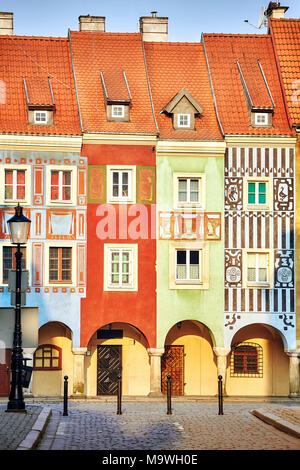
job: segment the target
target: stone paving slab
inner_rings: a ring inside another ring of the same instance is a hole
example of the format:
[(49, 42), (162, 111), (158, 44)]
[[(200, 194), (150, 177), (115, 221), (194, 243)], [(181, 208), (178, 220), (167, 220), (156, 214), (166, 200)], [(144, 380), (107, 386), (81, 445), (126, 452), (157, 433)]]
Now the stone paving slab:
[(267, 423), (286, 433), (294, 436), (300, 439), (300, 407), (281, 407), (273, 408), (263, 408), (259, 410), (252, 410), (252, 414)]
[(34, 425), (43, 409), (43, 406), (31, 405), (26, 406), (26, 413), (20, 412), (6, 412), (7, 405), (0, 405), (0, 450), (16, 450), (22, 441), (24, 441)]

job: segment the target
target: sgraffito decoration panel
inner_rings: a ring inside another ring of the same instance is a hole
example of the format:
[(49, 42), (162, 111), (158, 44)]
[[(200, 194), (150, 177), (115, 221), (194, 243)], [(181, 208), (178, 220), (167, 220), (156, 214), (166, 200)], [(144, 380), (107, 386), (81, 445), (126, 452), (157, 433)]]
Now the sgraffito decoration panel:
[[(224, 169), (224, 311), (224, 332), (226, 341), (230, 344), (232, 337), (237, 330), (251, 323), (266, 323), (280, 330), (283, 334), (290, 348), (294, 343), (295, 329), (295, 210), (294, 166), (295, 153), (293, 147), (271, 148), (230, 147), (226, 150)], [(242, 278), (243, 274), (243, 255), (246, 249), (267, 249), (272, 250), (272, 266), (269, 266), (273, 288), (246, 288)], [(268, 178), (273, 202), (270, 210), (250, 210), (244, 205), (247, 199), (243, 193), (246, 189), (245, 178)]]

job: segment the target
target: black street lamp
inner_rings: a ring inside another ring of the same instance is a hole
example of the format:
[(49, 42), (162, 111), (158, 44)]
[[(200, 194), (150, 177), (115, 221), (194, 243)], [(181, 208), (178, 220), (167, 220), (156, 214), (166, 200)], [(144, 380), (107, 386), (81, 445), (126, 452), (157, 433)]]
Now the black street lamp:
[(7, 221), (11, 239), (11, 243), (17, 245), (17, 249), (15, 254), (16, 260), (16, 294), (15, 317), (15, 325), (13, 341), (13, 350), (11, 360), (11, 371), (12, 375), (11, 382), (11, 387), (7, 409), (6, 411), (15, 412), (21, 411), (26, 412), (25, 407), (25, 403), (23, 398), (22, 381), (23, 359), (21, 321), (21, 282), (22, 270), (21, 265), (22, 253), (19, 245), (27, 243), (31, 221), (23, 215), (23, 209), (19, 204), (15, 209), (15, 215)]

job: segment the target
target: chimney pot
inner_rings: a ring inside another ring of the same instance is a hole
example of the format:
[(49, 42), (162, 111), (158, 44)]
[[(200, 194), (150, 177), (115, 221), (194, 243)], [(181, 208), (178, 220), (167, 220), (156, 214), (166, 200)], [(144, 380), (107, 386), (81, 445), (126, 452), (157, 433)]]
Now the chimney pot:
[(270, 2), (267, 9), (265, 13), (265, 15), (268, 19), (272, 18), (283, 19), (286, 11), (287, 11), (289, 7), (285, 6), (280, 6), (282, 5), (278, 2), (274, 2), (270, 1)]

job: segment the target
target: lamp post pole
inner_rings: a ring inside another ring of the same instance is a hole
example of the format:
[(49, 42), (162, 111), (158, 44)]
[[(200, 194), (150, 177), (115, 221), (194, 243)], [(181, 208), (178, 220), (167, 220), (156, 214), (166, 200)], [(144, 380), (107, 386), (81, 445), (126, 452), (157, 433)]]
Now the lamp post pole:
[(17, 245), (15, 256), (16, 260), (16, 286), (15, 319), (15, 324), (13, 340), (13, 349), (11, 361), (11, 387), (6, 411), (17, 412), (26, 412), (25, 408), (25, 404), (23, 396), (22, 383), (23, 359), (21, 322), (21, 287), (22, 265), (22, 253), (20, 247), (21, 244), (26, 244), (28, 239), (29, 230), (31, 221), (23, 215), (23, 209), (19, 204), (15, 209), (15, 215), (7, 221), (9, 228), (12, 244)]
[(13, 349), (11, 361), (11, 370), (12, 374), (11, 387), (7, 409), (7, 411), (25, 411), (25, 404), (23, 396), (22, 381), (23, 357), (22, 342), (21, 319), (21, 281), (22, 269), (21, 267), (22, 253), (20, 249), (20, 245), (19, 243), (15, 254), (16, 260), (16, 295), (15, 318), (15, 324), (13, 344)]

